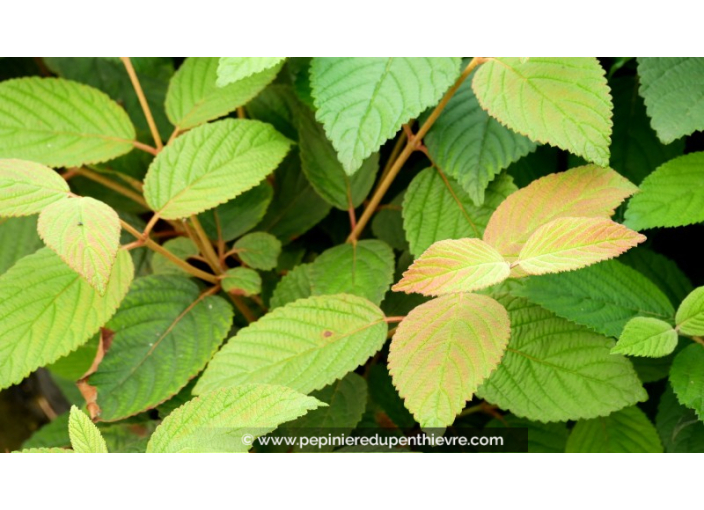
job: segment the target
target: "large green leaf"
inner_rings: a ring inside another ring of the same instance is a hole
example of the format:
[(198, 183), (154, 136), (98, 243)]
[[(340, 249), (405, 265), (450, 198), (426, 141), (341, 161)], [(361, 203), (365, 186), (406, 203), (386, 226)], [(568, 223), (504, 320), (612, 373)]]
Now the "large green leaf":
[(0, 218), (0, 255), (0, 276), (19, 260), (23, 257), (32, 253), (44, 245), (37, 233), (36, 228), (37, 219), (35, 215), (26, 217), (10, 218)]
[(87, 415), (75, 406), (71, 407), (68, 425), (68, 430), (72, 447), (75, 452), (80, 453), (108, 453), (107, 445), (100, 432)]
[(274, 430), (279, 424), (295, 419), (309, 411), (325, 405), (316, 399), (281, 386), (258, 384), (247, 384), (231, 388), (214, 391), (193, 399), (170, 414), (155, 431), (147, 446), (147, 453), (226, 452), (245, 452), (250, 449), (255, 438)]
[(698, 419), (694, 411), (679, 404), (672, 388), (668, 385), (660, 400), (656, 421), (656, 426), (665, 449), (669, 453), (704, 453), (704, 423)]
[(381, 348), (386, 338), (387, 327), (381, 310), (366, 299), (351, 295), (339, 294), (301, 299), (272, 311), (257, 321), (242, 329), (216, 354), (197, 383), (194, 394), (200, 394), (217, 389), (247, 383), (260, 383), (281, 384), (306, 393), (321, 388), (355, 369)]
[(0, 216), (24, 216), (39, 213), (45, 207), (68, 196), (70, 191), (68, 184), (57, 172), (39, 163), (14, 159), (0, 159)]
[(275, 268), (281, 251), (281, 243), (277, 238), (270, 234), (263, 232), (253, 232), (242, 237), (233, 245), (239, 258), (246, 264), (256, 269), (270, 270)]
[(320, 295), (346, 293), (364, 297), (377, 305), (381, 303), (392, 282), (394, 269), (394, 255), (389, 246), (378, 240), (365, 240), (352, 244), (347, 243), (329, 249), (324, 252), (316, 259), (311, 268), (310, 281), (313, 295)]
[(650, 317), (635, 317), (626, 324), (616, 345), (612, 350), (611, 353), (658, 358), (669, 355), (674, 351), (678, 343), (678, 334), (671, 325), (661, 320)]
[(262, 183), (236, 197), (236, 198), (200, 214), (199, 218), (204, 230), (210, 239), (218, 239), (218, 223), (220, 228), (221, 235), (224, 241), (230, 241), (244, 234), (252, 229), (262, 220), (273, 197), (273, 188), (266, 180)]
[(631, 267), (636, 270), (655, 284), (665, 293), (673, 304), (679, 304), (694, 289), (689, 279), (682, 271), (675, 262), (660, 254), (640, 246), (631, 250), (619, 257), (619, 261)]
[(704, 287), (698, 287), (693, 291), (683, 300), (678, 309), (676, 315), (676, 322), (678, 330), (683, 333), (689, 335), (704, 335)]
[(312, 264), (300, 264), (284, 276), (274, 290), (270, 302), (270, 309), (279, 307), (302, 298), (306, 298), (312, 295), (311, 280), (311, 276)]
[(192, 57), (186, 59), (171, 80), (166, 97), (166, 112), (171, 122), (181, 130), (185, 130), (226, 115), (249, 101), (276, 77), (282, 65), (277, 65), (223, 87), (216, 86), (219, 57)]
[(422, 427), (444, 427), (452, 424), (455, 418), (480, 385), (498, 365), (503, 355), (510, 336), (510, 326), (508, 314), (500, 304), (488, 296), (464, 293), (456, 293), (434, 299), (417, 307), (407, 315), (398, 327), (390, 346), (389, 367), (395, 385), (408, 408)]
[(523, 428), (527, 429), (528, 441), (528, 453), (564, 453), (569, 433), (565, 422), (542, 423), (529, 420), (510, 415), (506, 415), (499, 419), (493, 419), (486, 426), (487, 429), (494, 428)]
[(217, 87), (224, 87), (230, 84), (244, 79), (278, 65), (286, 57), (220, 57), (217, 72)]
[(654, 57), (642, 58), (638, 59), (638, 71), (641, 83), (640, 92), (644, 99), (648, 114), (651, 118), (651, 123), (661, 141), (667, 144), (681, 137), (704, 129), (704, 57), (680, 57), (674, 58)]
[(46, 248), (22, 259), (8, 271), (0, 277), (0, 331), (4, 332), (0, 338), (0, 388), (5, 388), (20, 381), (35, 369), (53, 362), (88, 341), (114, 313), (125, 295), (133, 277), (133, 267), (129, 252), (119, 251), (105, 295), (101, 296), (50, 249)]
[(481, 237), (493, 212), (505, 198), (517, 190), (509, 176), (500, 176), (491, 183), (487, 189), (483, 206), (476, 207), (467, 194), (455, 180), (449, 177), (445, 178), (435, 168), (428, 168), (419, 173), (413, 180), (409, 186), (403, 202), (403, 212), (404, 227), (412, 255), (419, 256), (435, 242), (448, 239), (458, 239), (470, 237)]
[(661, 165), (642, 182), (641, 191), (630, 200), (625, 215), (625, 224), (636, 231), (656, 227), (674, 227), (687, 225), (704, 221), (704, 152), (698, 152), (676, 158)]
[(175, 394), (206, 365), (227, 335), (231, 326), (233, 315), (230, 305), (221, 297), (200, 295), (198, 286), (191, 280), (178, 276), (154, 275), (135, 280), (117, 313), (107, 324), (107, 328), (116, 333), (112, 345), (96, 371), (90, 378), (89, 383), (98, 389), (97, 403), (101, 409), (100, 419), (104, 421), (115, 421), (155, 407)]
[(629, 361), (622, 356), (609, 354), (613, 341), (555, 316), (551, 313), (520, 298), (507, 297), (500, 300), (508, 309), (511, 325), (511, 338), (504, 357), (498, 367), (477, 391), (479, 396), (521, 417), (545, 422), (587, 419), (603, 416), (647, 399), (647, 395)]
[(280, 164), (290, 147), (291, 142), (268, 125), (257, 121), (227, 119), (194, 129), (178, 138), (158, 155), (151, 164), (144, 183), (145, 198), (152, 209), (166, 219), (176, 219), (189, 216), (214, 207), (234, 198), (258, 184)]
[(636, 405), (616, 412), (608, 416), (587, 420), (578, 421), (568, 439), (566, 449), (567, 453), (663, 453), (663, 448), (655, 427), (644, 413)]
[(375, 179), (379, 163), (379, 156), (376, 152), (367, 158), (362, 164), (360, 169), (351, 176), (346, 173), (337, 157), (335, 150), (331, 143), (326, 137), (323, 127), (316, 121), (313, 112), (305, 106), (299, 106), (296, 113), (302, 169), (312, 186), (320, 196), (333, 206), (342, 210), (348, 210), (350, 206), (355, 207), (359, 206), (369, 193)]
[(134, 147), (135, 131), (125, 111), (105, 94), (91, 87), (63, 79), (31, 77), (0, 82), (0, 157), (26, 159), (52, 166), (76, 166), (110, 160), (128, 152)]
[(49, 248), (57, 253), (66, 264), (77, 272), (102, 295), (104, 295), (120, 243), (120, 220), (116, 212), (104, 203), (89, 197), (72, 197), (52, 203), (40, 213), (37, 227), (40, 235)]
[(701, 370), (704, 365), (704, 346), (697, 344), (692, 344), (681, 351), (675, 358), (672, 365), (670, 373), (670, 382), (679, 402), (683, 405), (694, 410), (699, 418), (704, 422), (704, 371)]
[(484, 194), (488, 185), (498, 174), (512, 163), (534, 150), (535, 144), (527, 138), (505, 127), (485, 112), (478, 103), (469, 79), (463, 83), (447, 105), (424, 139), (433, 160), (446, 174), (457, 180), (475, 204), (480, 205), (484, 202)]
[(619, 337), (626, 323), (635, 316), (652, 317), (671, 322), (674, 310), (668, 298), (651, 282), (635, 270), (616, 261), (607, 261), (575, 272), (543, 276), (529, 279), (523, 288), (517, 291), (521, 295), (551, 311), (557, 315), (593, 329), (606, 336)]
[(353, 58), (347, 57), (313, 58), (310, 71), (313, 98), (317, 108), (316, 117), (324, 126), (328, 137), (337, 151), (345, 171), (351, 176), (373, 152), (389, 139), (407, 122), (438, 102), (459, 74), (460, 59), (447, 57), (425, 58), (393, 57), (388, 58), (376, 57)]
[(492, 58), (476, 71), (472, 85), (479, 102), (491, 115), (510, 128), (529, 137), (536, 142), (547, 143), (569, 151), (601, 166), (608, 166), (611, 129), (612, 103), (603, 69), (595, 57), (561, 58), (554, 57), (522, 59), (517, 57)]

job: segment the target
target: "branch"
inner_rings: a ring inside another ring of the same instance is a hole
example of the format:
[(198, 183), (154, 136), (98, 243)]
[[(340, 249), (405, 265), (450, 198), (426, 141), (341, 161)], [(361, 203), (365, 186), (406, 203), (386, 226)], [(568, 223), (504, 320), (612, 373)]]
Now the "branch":
[(143, 111), (156, 146), (156, 151), (157, 153), (162, 150), (163, 146), (162, 141), (147, 101), (136, 73), (129, 57), (120, 57), (126, 69), (138, 98)]

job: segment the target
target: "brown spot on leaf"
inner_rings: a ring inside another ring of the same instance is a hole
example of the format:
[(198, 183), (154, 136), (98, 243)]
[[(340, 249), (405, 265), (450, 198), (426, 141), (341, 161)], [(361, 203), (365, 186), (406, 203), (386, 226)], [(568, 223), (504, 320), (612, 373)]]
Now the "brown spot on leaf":
[(325, 332), (324, 330), (323, 336), (327, 338), (328, 337), (332, 336), (332, 331), (326, 330)]

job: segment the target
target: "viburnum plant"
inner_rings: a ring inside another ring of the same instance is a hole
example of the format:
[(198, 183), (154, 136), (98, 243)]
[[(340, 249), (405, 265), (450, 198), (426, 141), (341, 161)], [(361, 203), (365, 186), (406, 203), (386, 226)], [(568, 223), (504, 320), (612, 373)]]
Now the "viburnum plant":
[(43, 366), (75, 407), (30, 437), (23, 451), (94, 452), (249, 451), (245, 436), (313, 432), (333, 427), (353, 435), (373, 426), (398, 435), (451, 426), (527, 428), (529, 451), (703, 451), (704, 438), (704, 287), (695, 288), (673, 261), (656, 252), (640, 232), (704, 222), (704, 156), (693, 133), (704, 128), (704, 58), (332, 58), (226, 57), (174, 60), (166, 58), (46, 58), (39, 61), (44, 76), (26, 76), (0, 81), (0, 389), (16, 384)]

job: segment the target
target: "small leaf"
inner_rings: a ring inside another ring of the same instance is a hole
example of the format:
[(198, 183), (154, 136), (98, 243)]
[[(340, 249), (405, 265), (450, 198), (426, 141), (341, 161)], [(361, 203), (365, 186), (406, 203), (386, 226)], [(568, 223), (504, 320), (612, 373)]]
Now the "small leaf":
[(245, 384), (236, 387), (214, 391), (193, 399), (169, 414), (155, 431), (147, 446), (147, 453), (227, 452), (245, 452), (250, 449), (255, 438), (272, 431), (280, 424), (294, 419), (309, 411), (325, 405), (316, 399), (284, 387), (260, 384)]
[(235, 295), (249, 296), (261, 294), (262, 279), (258, 272), (252, 269), (241, 267), (230, 269), (226, 272), (222, 281), (222, 286), (225, 291)]
[(701, 367), (704, 366), (704, 347), (699, 344), (693, 344), (680, 351), (674, 359), (670, 372), (670, 382), (679, 402), (683, 405), (694, 410), (701, 421), (704, 421), (704, 372)]
[(647, 316), (666, 321), (671, 319), (674, 314), (674, 310), (668, 298), (650, 281), (637, 271), (617, 261), (608, 261), (574, 272), (542, 276), (538, 278), (530, 278), (518, 293), (561, 317), (588, 327), (607, 336), (618, 338), (627, 322), (637, 316)]
[(223, 87), (216, 86), (219, 57), (192, 57), (187, 58), (171, 79), (165, 101), (167, 117), (179, 130), (183, 131), (226, 115), (249, 101), (275, 78), (281, 67), (281, 63)]
[(197, 383), (194, 393), (199, 395), (212, 390), (248, 383), (281, 384), (306, 393), (323, 387), (358, 367), (381, 348), (386, 339), (387, 328), (382, 312), (376, 306), (365, 299), (353, 295), (340, 294), (328, 296), (317, 296), (301, 299), (272, 311), (257, 321), (242, 329), (215, 355)]
[(99, 430), (86, 414), (79, 410), (76, 406), (72, 406), (70, 411), (69, 424), (69, 432), (72, 448), (77, 453), (108, 453), (107, 445)]
[(704, 104), (701, 99), (704, 92), (702, 84), (704, 77), (704, 59), (697, 57), (682, 57), (674, 58), (652, 57), (647, 58), (639, 57), (638, 62), (638, 72), (641, 83), (640, 93), (644, 99), (652, 125), (663, 143), (668, 144), (681, 137), (704, 129)]
[(394, 267), (394, 256), (392, 251), (384, 242), (377, 240), (363, 240), (353, 244), (347, 243), (328, 249), (319, 256), (312, 265), (310, 275), (310, 283), (313, 295), (323, 295), (345, 293), (364, 297), (378, 305), (381, 303), (392, 282)]
[(527, 273), (537, 275), (575, 270), (599, 262), (616, 257), (636, 245), (646, 240), (644, 236), (608, 219), (602, 218), (585, 218), (563, 217), (552, 221), (538, 228), (525, 243), (516, 262)]
[(125, 111), (105, 94), (91, 87), (64, 79), (31, 77), (3, 81), (0, 85), (0, 158), (21, 158), (54, 167), (66, 167), (106, 161), (127, 153), (133, 148), (135, 130)]
[(656, 358), (666, 356), (672, 353), (677, 346), (678, 340), (677, 333), (670, 324), (658, 319), (647, 317), (635, 317), (626, 324), (616, 345), (611, 351), (612, 353)]
[(33, 371), (66, 355), (90, 339), (114, 313), (125, 295), (133, 277), (133, 266), (129, 253), (123, 250), (119, 251), (105, 295), (101, 296), (50, 249), (44, 248), (22, 259), (8, 271), (0, 277), (0, 331), (4, 332), (0, 338), (0, 389), (19, 382)]
[(551, 313), (520, 298), (505, 297), (498, 300), (508, 309), (511, 326), (511, 338), (504, 357), (498, 367), (477, 391), (477, 395), (519, 416), (543, 422), (588, 419), (606, 415), (647, 399), (647, 394), (629, 361), (622, 356), (609, 354), (613, 341), (555, 316)]
[(663, 449), (657, 431), (646, 415), (636, 405), (600, 418), (578, 421), (567, 440), (566, 453), (662, 453)]
[(511, 194), (517, 189), (510, 177), (504, 175), (496, 178), (486, 190), (484, 204), (477, 208), (469, 196), (454, 179), (444, 176), (434, 168), (429, 168), (420, 172), (410, 184), (404, 198), (402, 211), (404, 228), (411, 252), (417, 258), (434, 243), (438, 241), (471, 237), (481, 237), (494, 210)]
[(217, 70), (217, 81), (216, 83), (218, 87), (224, 87), (228, 85), (239, 81), (278, 65), (286, 57), (220, 57)]
[(41, 212), (43, 208), (68, 196), (70, 192), (67, 182), (55, 171), (39, 163), (14, 159), (0, 159), (0, 216), (27, 216)]
[(584, 217), (609, 218), (620, 203), (637, 191), (637, 187), (611, 169), (588, 165), (559, 173), (551, 174), (534, 181), (526, 187), (514, 193), (498, 207), (488, 223), (483, 240), (492, 245), (507, 258), (517, 257), (527, 240), (539, 227), (556, 219), (567, 217)]
[[(236, 197), (236, 198), (200, 214), (199, 218), (204, 230), (210, 239), (218, 239), (218, 224), (219, 222), (222, 239), (227, 242), (237, 238), (251, 230), (262, 220), (273, 198), (273, 187), (265, 180), (258, 185)], [(217, 222), (215, 217), (217, 213)]]
[(2, 248), (0, 251), (0, 275), (5, 272), (24, 256), (29, 255), (35, 252), (40, 248), (44, 246), (37, 233), (36, 226), (37, 220), (37, 216), (25, 216), (27, 217), (7, 218), (0, 218), (0, 245)]
[(393, 287), (393, 291), (416, 292), (425, 295), (439, 295), (460, 292), (469, 292), (490, 286), (504, 280), (510, 273), (509, 264), (497, 251), (479, 239), (461, 239), (436, 242), (418, 258), (404, 274), (402, 279)]
[(403, 124), (416, 117), (427, 108), (437, 103), (459, 74), (460, 59), (447, 57), (425, 58), (393, 57), (389, 58), (373, 57), (354, 58), (348, 57), (322, 58), (317, 56), (312, 62), (310, 71), (312, 92), (317, 111), (315, 116), (324, 126), (328, 137), (337, 151), (339, 159), (347, 175), (353, 175), (366, 159), (399, 130)]
[(104, 203), (89, 197), (77, 197), (56, 202), (46, 207), (39, 216), (37, 229), (45, 243), (102, 295), (105, 292), (120, 243), (120, 220), (116, 212)]
[(630, 200), (625, 215), (625, 224), (630, 228), (640, 230), (658, 227), (675, 227), (698, 223), (704, 221), (704, 156), (704, 151), (675, 158), (661, 165), (642, 182), (640, 192)]
[(239, 239), (234, 245), (238, 257), (246, 264), (256, 269), (270, 270), (275, 268), (281, 251), (281, 243), (277, 238), (270, 234), (263, 232), (255, 232), (246, 235)]
[(563, 58), (531, 58), (523, 63), (516, 57), (493, 58), (478, 68), (472, 82), (473, 89), (482, 107), (506, 126), (540, 143), (548, 143), (569, 151), (599, 165), (608, 166), (611, 129), (612, 103), (603, 69), (595, 57)]
[(389, 355), (389, 368), (395, 385), (408, 408), (422, 427), (443, 427), (451, 425), (458, 414), (480, 385), (498, 365), (503, 355), (510, 336), (510, 324), (508, 315), (502, 306), (490, 297), (464, 293), (457, 293), (434, 299), (415, 308), (399, 325), (391, 343)]
[(680, 305), (677, 311), (675, 319), (679, 331), (687, 335), (704, 335), (704, 287), (698, 287), (689, 294)]
[(145, 199), (153, 210), (166, 219), (179, 219), (209, 209), (234, 198), (258, 184), (277, 167), (289, 150), (291, 142), (278, 133), (270, 126), (257, 121), (227, 119), (194, 129), (178, 138), (159, 153), (150, 166), (144, 182)]

